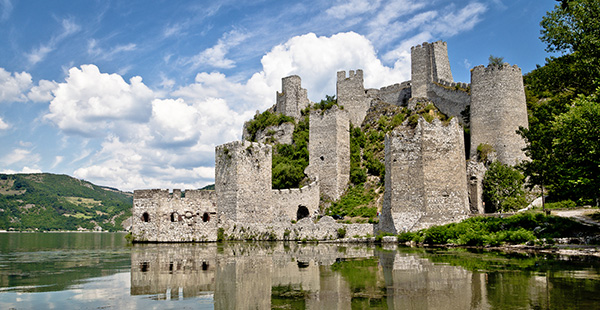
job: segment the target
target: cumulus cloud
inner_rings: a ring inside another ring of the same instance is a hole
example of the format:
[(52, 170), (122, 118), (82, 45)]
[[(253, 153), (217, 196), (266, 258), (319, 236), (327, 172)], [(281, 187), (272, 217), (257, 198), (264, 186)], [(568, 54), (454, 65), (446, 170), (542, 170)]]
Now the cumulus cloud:
[(0, 67), (0, 102), (22, 102), (27, 100), (27, 97), (24, 93), (31, 87), (32, 83), (32, 78), (30, 74), (25, 72), (17, 73), (11, 73)]
[(142, 83), (142, 78), (138, 76), (131, 78), (128, 84), (120, 75), (114, 74), (101, 73), (95, 65), (82, 65), (81, 69), (75, 68), (70, 69), (65, 83), (60, 83), (54, 91), (55, 96), (50, 105), (49, 113), (44, 117), (51, 121), (64, 131), (71, 132), (87, 136), (92, 135), (101, 130), (115, 126), (116, 122), (122, 121), (129, 122), (143, 122), (148, 120), (151, 114), (151, 101), (154, 95), (152, 91)]
[(0, 173), (7, 174), (27, 174), (38, 173), (42, 173), (43, 171), (38, 168), (34, 168), (26, 166), (19, 171), (15, 170), (8, 169), (2, 170), (1, 169)]
[(54, 97), (53, 92), (59, 84), (53, 81), (44, 80), (40, 80), (37, 86), (32, 87), (27, 95), (28, 99), (34, 102), (47, 102), (51, 101)]

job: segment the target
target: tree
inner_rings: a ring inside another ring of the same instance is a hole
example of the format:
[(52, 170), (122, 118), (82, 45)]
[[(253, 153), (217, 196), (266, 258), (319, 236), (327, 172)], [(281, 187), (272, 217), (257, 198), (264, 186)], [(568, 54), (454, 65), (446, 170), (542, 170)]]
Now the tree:
[(572, 55), (582, 75), (586, 77), (590, 84), (585, 89), (585, 95), (589, 94), (593, 92), (600, 81), (600, 0), (572, 0), (570, 1), (561, 1), (563, 5), (556, 5), (553, 11), (547, 13), (540, 24), (542, 28), (540, 39), (547, 44), (546, 50), (549, 52), (556, 52)]
[(590, 200), (597, 205), (600, 192), (600, 87), (594, 94), (587, 96), (580, 95), (573, 103), (572, 107), (565, 113), (558, 116), (551, 124), (554, 135), (552, 145), (556, 159), (557, 175), (553, 182), (559, 196), (564, 195), (564, 198), (578, 197), (584, 200)]
[(502, 66), (504, 62), (504, 58), (502, 57), (496, 57), (492, 55), (490, 55), (488, 59), (489, 60), (489, 64), (488, 65)]
[(523, 187), (525, 177), (517, 170), (509, 165), (505, 165), (497, 161), (494, 161), (484, 175), (483, 184), (483, 199), (486, 204), (486, 212), (490, 213), (512, 211), (518, 209), (526, 204)]

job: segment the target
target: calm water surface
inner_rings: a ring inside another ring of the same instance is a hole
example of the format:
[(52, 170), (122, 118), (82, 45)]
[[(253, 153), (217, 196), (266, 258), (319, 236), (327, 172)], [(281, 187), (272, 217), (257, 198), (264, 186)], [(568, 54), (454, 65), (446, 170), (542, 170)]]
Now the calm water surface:
[(0, 233), (0, 309), (288, 309), (600, 309), (600, 260), (591, 258), (570, 258), (547, 255), (530, 255), (477, 252), (458, 249), (419, 249), (357, 245), (276, 243), (176, 244), (145, 244), (127, 245), (122, 233)]

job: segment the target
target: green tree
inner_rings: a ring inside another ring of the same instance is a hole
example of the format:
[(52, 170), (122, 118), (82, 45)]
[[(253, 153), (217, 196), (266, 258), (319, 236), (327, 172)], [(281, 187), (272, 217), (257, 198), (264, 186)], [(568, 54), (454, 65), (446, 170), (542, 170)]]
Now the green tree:
[(578, 75), (587, 78), (589, 85), (585, 86), (586, 95), (593, 92), (600, 81), (600, 0), (573, 0), (569, 1), (562, 1), (562, 5), (556, 5), (553, 11), (548, 12), (540, 24), (542, 28), (540, 39), (547, 44), (547, 52), (557, 52), (565, 54), (570, 54), (576, 64)]
[(490, 213), (512, 211), (518, 209), (526, 204), (523, 187), (524, 181), (524, 176), (517, 170), (509, 165), (505, 165), (495, 160), (490, 166), (483, 179), (483, 196), (486, 206), (486, 212)]
[(498, 57), (491, 55), (490, 55), (488, 59), (489, 63), (488, 65), (502, 66), (504, 62), (504, 58), (502, 57)]
[(573, 106), (566, 112), (558, 116), (551, 124), (554, 137), (552, 142), (557, 170), (557, 177), (553, 180), (557, 195), (566, 198), (578, 197), (587, 200), (594, 200), (597, 206), (600, 189), (600, 87), (596, 92), (588, 97), (581, 95), (573, 102)]

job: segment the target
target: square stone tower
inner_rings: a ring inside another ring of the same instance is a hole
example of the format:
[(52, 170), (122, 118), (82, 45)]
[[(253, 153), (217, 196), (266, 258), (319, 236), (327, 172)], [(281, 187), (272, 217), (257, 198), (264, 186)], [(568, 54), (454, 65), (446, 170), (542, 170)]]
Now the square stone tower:
[(272, 147), (269, 145), (244, 141), (237, 141), (221, 145), (216, 147), (215, 190), (217, 197), (218, 217), (221, 224), (229, 220), (248, 223), (262, 223), (271, 221), (274, 216), (271, 202), (272, 190), (272, 157)]
[(348, 111), (349, 115), (349, 119), (352, 124), (357, 127), (362, 125), (362, 123), (370, 106), (370, 102), (367, 97), (366, 92), (364, 88), (363, 71), (359, 70), (354, 71), (350, 70), (347, 78), (346, 75), (346, 71), (341, 71), (337, 72), (337, 82), (336, 86), (337, 100), (338, 104)]
[(306, 170), (306, 174), (313, 179), (318, 178), (322, 195), (327, 199), (336, 200), (343, 194), (349, 182), (350, 164), (350, 150), (349, 146), (350, 140), (348, 111), (339, 109), (336, 105), (326, 111), (311, 111), (309, 119), (309, 165)]
[(440, 80), (448, 82), (453, 82), (447, 50), (447, 43), (442, 41), (430, 43), (425, 42), (421, 45), (411, 47), (411, 70), (412, 98), (427, 98), (428, 85), (432, 82), (437, 82)]
[(276, 97), (275, 113), (276, 112), (298, 119), (301, 117), (301, 111), (307, 107), (310, 101), (307, 96), (307, 90), (301, 87), (301, 78), (295, 74), (284, 78), (282, 78), (282, 92), (277, 92)]

